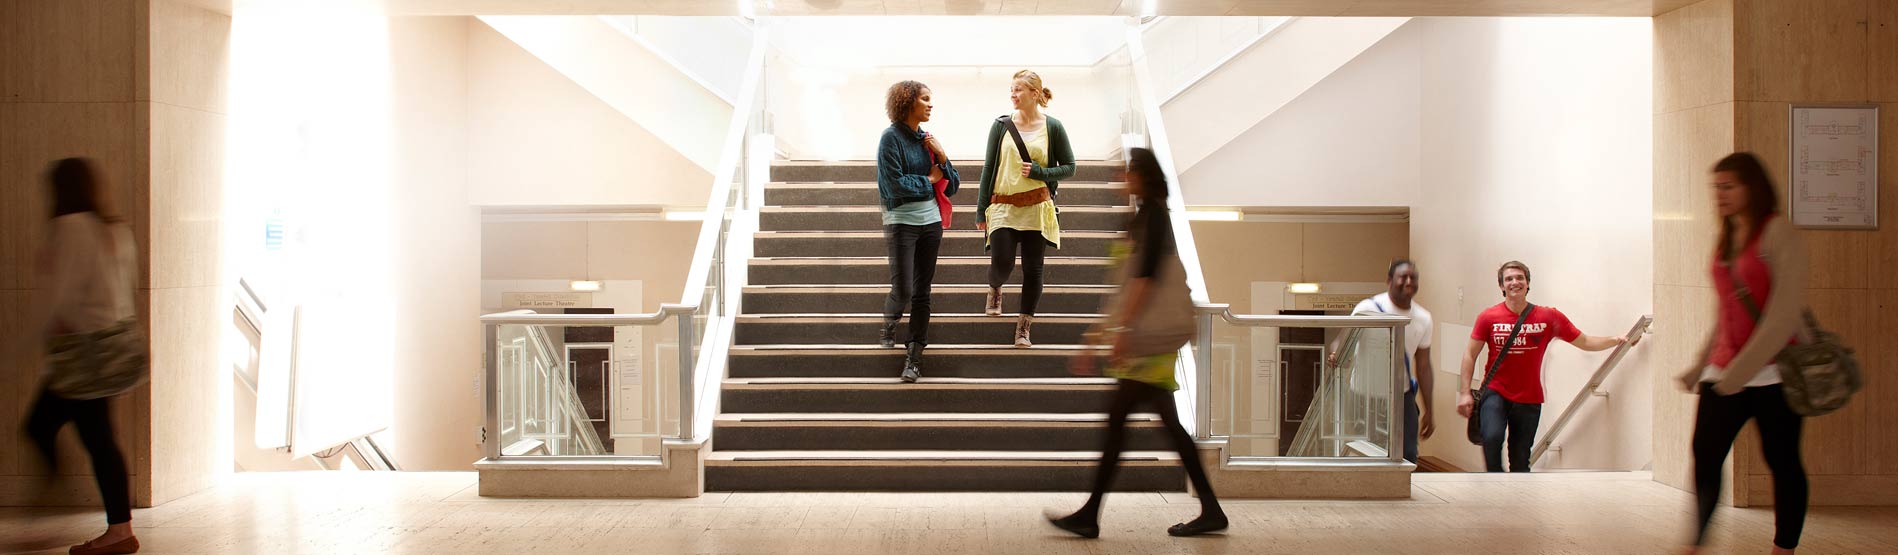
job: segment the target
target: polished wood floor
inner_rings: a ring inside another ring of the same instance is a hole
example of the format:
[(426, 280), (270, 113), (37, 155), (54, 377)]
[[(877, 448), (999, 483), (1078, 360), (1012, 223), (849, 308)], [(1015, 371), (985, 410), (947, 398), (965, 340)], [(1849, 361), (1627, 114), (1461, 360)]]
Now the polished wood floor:
[[(711, 494), (692, 500), (523, 500), (478, 498), (473, 473), (295, 473), (235, 475), (224, 486), (155, 508), (137, 510), (133, 519), (146, 553), (448, 553), (460, 555), (536, 553), (683, 553), (935, 554), (1360, 553), (1397, 554), (1546, 553), (1669, 553), (1687, 536), (1691, 496), (1652, 482), (1643, 473), (1502, 475), (1417, 474), (1411, 499), (1385, 502), (1303, 501), (1228, 501), (1233, 528), (1223, 536), (1183, 539), (1165, 536), (1164, 527), (1196, 515), (1196, 500), (1184, 494), (1115, 494), (1108, 497), (1101, 540), (1067, 538), (1040, 521), (1043, 509), (1073, 509), (1084, 499), (1080, 494), (937, 494), (765, 493)], [(1800, 553), (1898, 553), (1898, 507), (1818, 507), (1811, 514)], [(59, 553), (103, 529), (102, 514), (71, 509), (0, 508), (0, 551)], [(1772, 531), (1771, 509), (1728, 509), (1720, 514), (1711, 553), (1765, 553)]]

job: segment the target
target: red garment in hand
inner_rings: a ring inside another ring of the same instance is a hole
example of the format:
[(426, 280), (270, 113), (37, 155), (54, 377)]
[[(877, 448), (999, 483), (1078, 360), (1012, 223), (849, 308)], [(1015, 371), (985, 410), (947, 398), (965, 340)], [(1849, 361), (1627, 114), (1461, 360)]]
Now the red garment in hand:
[[(942, 228), (946, 230), (952, 228), (953, 204), (945, 193), (948, 182), (946, 177), (933, 182), (933, 186), (942, 221)], [(928, 151), (932, 165), (939, 162), (934, 152)]]

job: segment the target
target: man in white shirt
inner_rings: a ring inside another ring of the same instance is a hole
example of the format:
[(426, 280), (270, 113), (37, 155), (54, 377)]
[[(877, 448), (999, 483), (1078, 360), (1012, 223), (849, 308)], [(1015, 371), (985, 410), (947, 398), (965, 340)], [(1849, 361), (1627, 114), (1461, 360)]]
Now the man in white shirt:
[[(1417, 462), (1419, 441), (1434, 434), (1432, 400), (1433, 375), (1430, 356), (1433, 334), (1433, 319), (1429, 311), (1413, 301), (1418, 289), (1418, 274), (1414, 262), (1400, 258), (1392, 262), (1387, 271), (1388, 291), (1362, 301), (1353, 309), (1353, 315), (1370, 314), (1386, 314), (1409, 317), (1410, 321), (1405, 328), (1404, 346), (1406, 354), (1406, 370), (1410, 377), (1404, 403), (1404, 459), (1413, 463)], [(1334, 345), (1327, 357), (1327, 362), (1335, 367), (1340, 346)]]

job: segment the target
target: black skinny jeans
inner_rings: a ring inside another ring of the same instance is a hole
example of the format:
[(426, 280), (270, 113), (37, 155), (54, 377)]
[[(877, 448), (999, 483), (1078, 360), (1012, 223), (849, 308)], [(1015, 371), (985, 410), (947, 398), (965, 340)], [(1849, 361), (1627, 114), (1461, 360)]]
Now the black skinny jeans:
[(1199, 499), (1203, 514), (1218, 514), (1222, 512), (1200, 460), (1196, 442), (1184, 429), (1179, 419), (1172, 392), (1139, 381), (1121, 379), (1110, 407), (1107, 432), (1090, 497), (1080, 512), (1097, 522), (1103, 498), (1113, 481), (1125, 443), (1127, 418), (1132, 411), (1143, 403), (1153, 408), (1162, 417), (1167, 435), (1172, 442)]
[(113, 431), (107, 398), (87, 400), (73, 400), (60, 397), (48, 391), (42, 390), (33, 408), (27, 424), (27, 432), (44, 458), (49, 470), (57, 471), (56, 445), (59, 431), (69, 422), (75, 423), (81, 440), (90, 457), (94, 476), (100, 490), (109, 524), (127, 523), (131, 520), (128, 472)]
[(1016, 255), (1019, 250), (1022, 263), (1023, 281), (1020, 315), (1033, 316), (1043, 289), (1044, 264), (1048, 243), (1039, 231), (1028, 231), (1009, 228), (997, 228), (990, 233), (990, 261), (988, 284), (992, 289), (1001, 287), (1008, 279), (1013, 271)]
[(1504, 398), (1494, 391), (1485, 392), (1482, 404), (1478, 407), (1483, 441), (1483, 450), (1487, 472), (1503, 472), (1503, 452), (1506, 441), (1510, 472), (1530, 472), (1530, 459), (1542, 409), (1541, 403), (1515, 403)]
[(891, 273), (891, 288), (884, 307), (885, 322), (900, 320), (907, 305), (911, 314), (909, 344), (926, 346), (931, 309), (931, 285), (937, 264), (943, 232), (940, 222), (921, 226), (898, 224), (884, 226)]
[(1801, 460), (1800, 441), (1804, 419), (1787, 406), (1781, 385), (1746, 388), (1738, 394), (1724, 396), (1714, 393), (1711, 384), (1701, 384), (1692, 445), (1698, 507), (1696, 545), (1702, 545), (1722, 487), (1722, 468), (1739, 432), (1749, 419), (1757, 419), (1762, 451), (1773, 478), (1776, 532), (1774, 542), (1778, 547), (1796, 549), (1802, 532), (1808, 503), (1808, 479)]

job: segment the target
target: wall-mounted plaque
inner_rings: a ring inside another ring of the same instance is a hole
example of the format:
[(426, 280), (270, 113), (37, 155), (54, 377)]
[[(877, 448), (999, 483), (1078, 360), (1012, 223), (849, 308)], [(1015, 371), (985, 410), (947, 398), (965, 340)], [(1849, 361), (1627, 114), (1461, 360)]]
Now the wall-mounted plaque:
[(1878, 225), (1878, 107), (1874, 105), (1795, 105), (1791, 106), (1789, 135), (1791, 144), (1786, 197), (1789, 212), (1796, 226), (1803, 228), (1839, 229), (1876, 229)]

